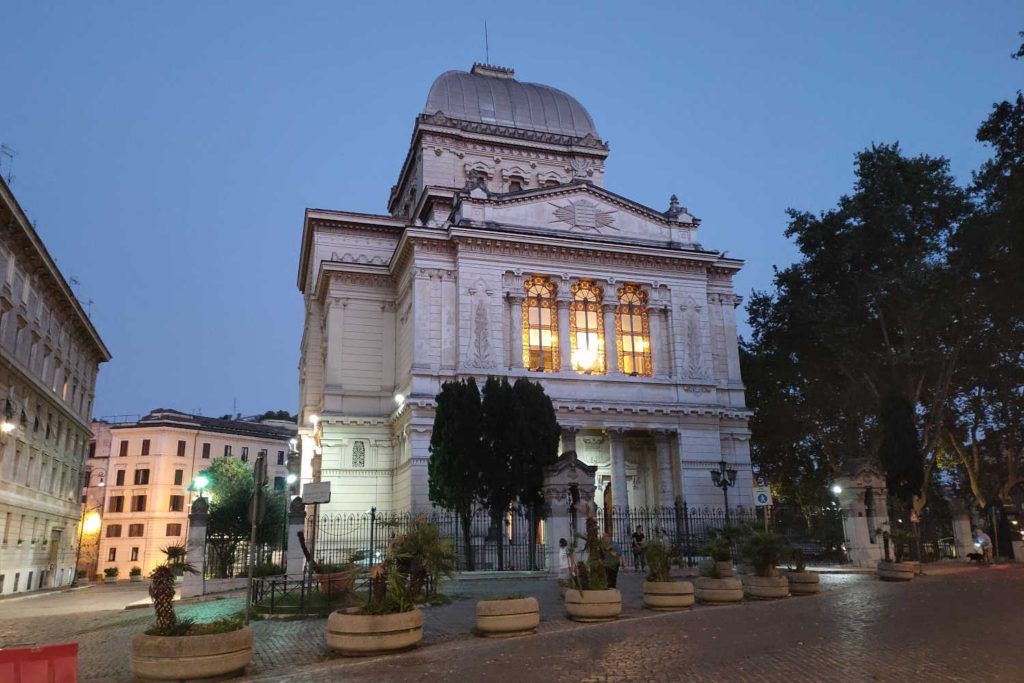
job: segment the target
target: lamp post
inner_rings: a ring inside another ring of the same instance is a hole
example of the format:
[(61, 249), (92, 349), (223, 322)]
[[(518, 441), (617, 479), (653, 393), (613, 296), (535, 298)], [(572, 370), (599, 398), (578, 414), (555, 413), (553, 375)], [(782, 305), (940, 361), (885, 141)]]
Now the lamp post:
[[(89, 515), (103, 509), (104, 503), (101, 503), (85, 511), (82, 516), (76, 553), (76, 558), (72, 583), (71, 587), (77, 587), (78, 583), (78, 568), (80, 560), (83, 539), (87, 525), (89, 533), (98, 532), (103, 524), (99, 514)], [(106, 482), (101, 482), (98, 486), (104, 487)]]
[(725, 512), (725, 520), (726, 524), (730, 524), (728, 489), (735, 484), (737, 474), (737, 470), (728, 468), (727, 462), (723, 459), (718, 465), (718, 468), (710, 470), (712, 480), (715, 487), (722, 489), (724, 498)]

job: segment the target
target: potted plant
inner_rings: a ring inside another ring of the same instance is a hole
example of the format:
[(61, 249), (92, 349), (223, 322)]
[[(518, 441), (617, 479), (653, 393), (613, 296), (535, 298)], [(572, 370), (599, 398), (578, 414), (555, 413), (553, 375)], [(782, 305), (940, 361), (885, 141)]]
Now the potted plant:
[(663, 611), (675, 611), (689, 609), (694, 603), (694, 588), (690, 581), (679, 581), (672, 578), (670, 574), (672, 564), (679, 564), (678, 560), (661, 541), (651, 540), (645, 544), (644, 549), (648, 570), (643, 587), (643, 605), (649, 609)]
[(314, 576), (319, 586), (321, 593), (329, 594), (349, 592), (354, 589), (356, 579), (359, 572), (359, 563), (364, 560), (365, 554), (360, 552), (352, 555), (346, 563), (328, 563), (318, 562), (314, 564)]
[[(881, 579), (887, 581), (908, 581), (912, 580), (918, 568), (912, 563), (903, 561), (903, 557), (905, 545), (913, 536), (907, 532), (900, 530), (895, 530), (891, 534), (887, 531), (879, 529), (883, 537), (884, 559), (878, 563), (876, 572)], [(895, 556), (895, 561), (890, 560), (890, 539), (893, 543), (893, 552)]]
[(731, 549), (731, 542), (727, 535), (720, 533), (714, 533), (702, 548), (702, 552), (710, 557), (710, 562), (701, 567), (701, 575), (695, 582), (695, 594), (696, 600), (704, 604), (724, 604), (741, 602), (743, 597), (743, 587), (741, 582), (732, 575), (727, 576), (723, 575), (722, 571), (726, 568), (732, 574)]
[(819, 573), (807, 570), (802, 551), (797, 549), (792, 552), (793, 568), (787, 570), (784, 573), (789, 582), (789, 586), (790, 594), (795, 596), (815, 594), (820, 592), (820, 578)]
[(89, 579), (88, 574), (86, 570), (77, 570), (76, 575), (76, 579), (78, 584), (84, 584), (89, 583)]
[(17, 546), (21, 546), (24, 542), (23, 539), (19, 539), (21, 538), (17, 539)]
[(621, 594), (616, 588), (609, 588), (609, 574), (608, 557), (610, 553), (608, 541), (599, 534), (596, 520), (589, 516), (586, 521), (586, 531), (584, 547), (587, 560), (573, 562), (569, 582), (569, 586), (564, 595), (567, 612), (570, 619), (581, 622), (607, 621), (616, 619), (621, 612)]
[(744, 537), (740, 545), (740, 551), (745, 560), (753, 566), (754, 574), (743, 576), (744, 593), (749, 597), (760, 599), (775, 599), (787, 597), (789, 593), (789, 583), (787, 578), (779, 573), (777, 567), (788, 547), (788, 543), (784, 536), (773, 531), (759, 530), (751, 530)]
[(451, 576), (454, 572), (456, 557), (449, 540), (441, 537), (437, 525), (417, 519), (407, 533), (396, 536), (390, 544), (381, 563), (373, 566), (369, 573), (369, 593), (367, 603), (361, 607), (333, 611), (328, 618), (326, 639), (328, 647), (344, 655), (357, 656), (398, 651), (414, 646), (422, 640), (423, 611), (416, 606), (419, 601), (436, 593), (443, 579)]
[[(175, 591), (175, 570), (167, 563), (152, 571), (149, 592), (153, 600), (156, 622), (148, 631), (139, 634), (132, 640), (131, 669), (137, 680), (189, 680), (220, 679), (243, 671), (252, 660), (253, 637), (252, 632), (239, 617), (223, 618), (211, 623), (197, 624), (190, 620), (177, 618), (173, 606)], [(178, 568), (184, 572), (193, 573), (194, 569), (186, 563), (181, 563)]]
[(142, 571), (141, 567), (137, 566), (133, 566), (130, 570), (130, 574), (129, 574), (131, 582), (140, 582), (143, 580)]
[(103, 570), (104, 574), (104, 583), (116, 583), (118, 580), (119, 569), (116, 567), (108, 567)]
[(539, 625), (540, 619), (539, 604), (536, 598), (517, 594), (496, 598), (486, 598), (477, 602), (476, 607), (477, 620), (476, 629), (478, 634), (487, 637), (512, 637), (532, 634)]

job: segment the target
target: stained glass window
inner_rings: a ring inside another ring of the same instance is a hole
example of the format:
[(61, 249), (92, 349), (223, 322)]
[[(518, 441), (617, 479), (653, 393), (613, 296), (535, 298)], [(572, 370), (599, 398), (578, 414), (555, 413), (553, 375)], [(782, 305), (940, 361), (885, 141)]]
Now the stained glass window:
[(618, 304), (616, 314), (616, 330), (618, 338), (618, 349), (619, 369), (624, 374), (636, 376), (652, 376), (651, 352), (646, 293), (638, 286), (628, 284), (618, 290)]
[(602, 314), (601, 310), (602, 290), (591, 281), (582, 280), (572, 285), (573, 299), (570, 310), (570, 332), (572, 369), (582, 374), (605, 374), (605, 362)]
[(556, 301), (556, 286), (546, 278), (536, 277), (525, 282), (526, 295), (522, 307), (523, 345), (523, 366), (532, 371), (545, 372), (556, 372), (559, 367), (557, 318)]

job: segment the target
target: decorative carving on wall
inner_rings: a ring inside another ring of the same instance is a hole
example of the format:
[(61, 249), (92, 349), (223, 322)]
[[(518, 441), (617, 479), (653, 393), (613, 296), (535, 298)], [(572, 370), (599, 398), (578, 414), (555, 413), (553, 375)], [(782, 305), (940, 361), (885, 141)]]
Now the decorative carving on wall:
[(601, 211), (595, 203), (585, 200), (570, 201), (565, 205), (550, 204), (555, 207), (552, 223), (559, 222), (568, 224), (571, 228), (585, 232), (591, 232), (600, 233), (602, 228), (609, 228), (617, 231), (619, 229), (613, 225), (615, 211)]
[(572, 172), (575, 178), (585, 178), (593, 176), (595, 164), (594, 160), (589, 158), (573, 157), (570, 161), (568, 170)]
[(468, 363), (470, 367), (487, 369), (494, 367), (494, 355), (491, 342), (488, 300), (482, 292), (478, 292), (473, 305), (472, 331), (472, 336)]

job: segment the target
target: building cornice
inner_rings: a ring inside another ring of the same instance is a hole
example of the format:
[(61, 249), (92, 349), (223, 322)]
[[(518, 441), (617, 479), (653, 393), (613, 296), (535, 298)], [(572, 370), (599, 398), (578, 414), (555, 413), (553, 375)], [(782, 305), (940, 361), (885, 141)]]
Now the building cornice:
[(5, 181), (0, 177), (0, 196), (3, 200), (3, 206), (11, 216), (1, 223), (28, 243), (33, 254), (41, 263), (43, 268), (59, 292), (63, 301), (72, 311), (79, 328), (91, 342), (100, 363), (111, 360), (111, 354), (60, 271), (34, 228), (22, 209)]
[(303, 230), (297, 279), (297, 286), (300, 292), (306, 293), (309, 260), (312, 253), (314, 231), (320, 227), (330, 227), (356, 229), (386, 233), (394, 235), (401, 232), (406, 225), (404, 221), (396, 219), (390, 216), (311, 208), (307, 208), (304, 215)]

